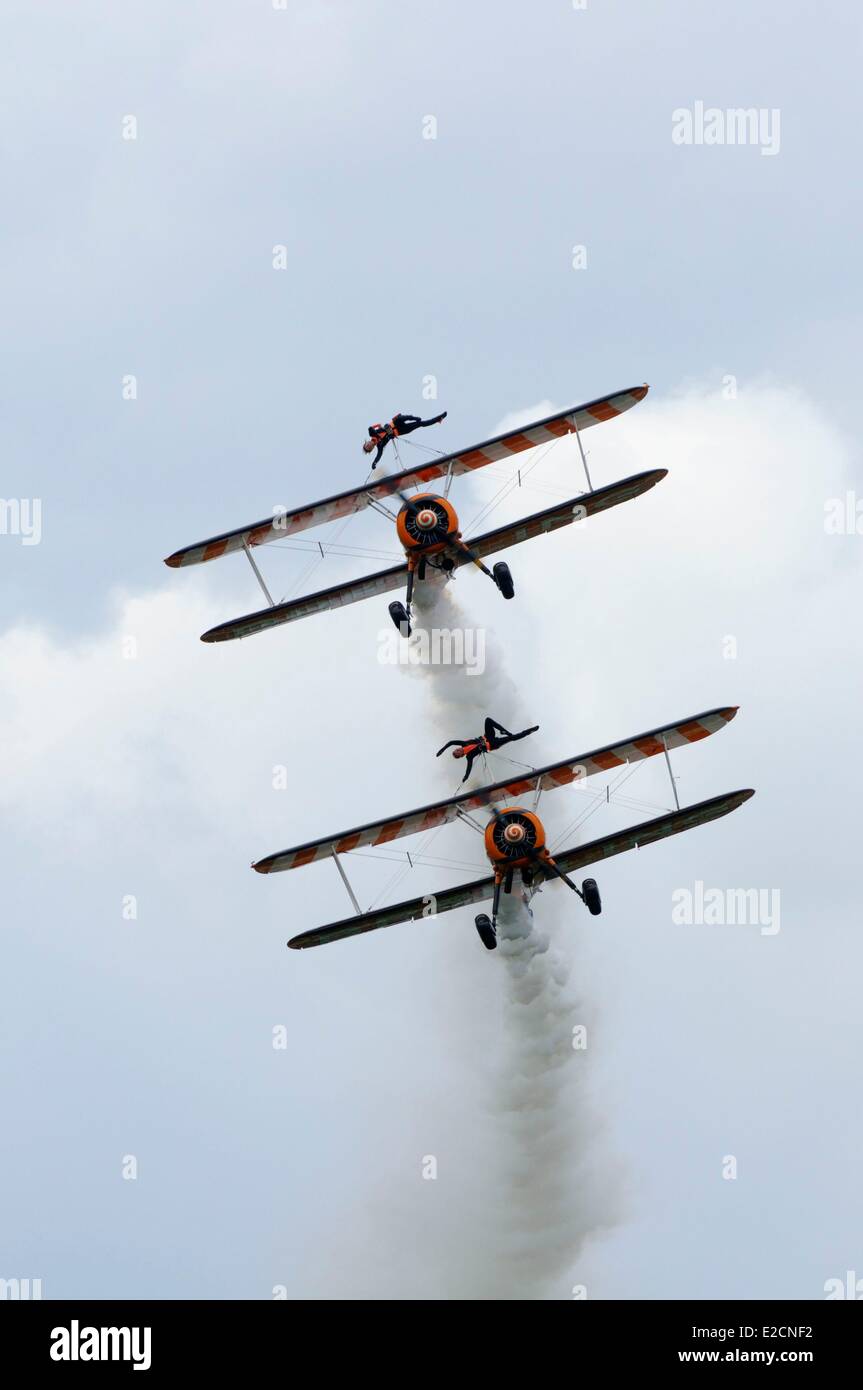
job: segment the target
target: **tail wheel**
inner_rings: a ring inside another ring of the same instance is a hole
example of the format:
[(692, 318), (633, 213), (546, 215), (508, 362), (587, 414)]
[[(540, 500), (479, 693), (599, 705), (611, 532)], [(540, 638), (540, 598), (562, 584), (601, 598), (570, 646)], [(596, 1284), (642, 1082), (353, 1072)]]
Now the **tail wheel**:
[(410, 636), (411, 631), (409, 617), (404, 604), (400, 601), (394, 601), (389, 604), (389, 612), (393, 622), (402, 636)]
[(505, 599), (512, 599), (514, 595), (514, 583), (511, 572), (507, 563), (500, 561), (494, 564), (492, 572), (494, 581)]
[(491, 834), (493, 843), (501, 858), (506, 859), (523, 859), (527, 853), (536, 847), (537, 839), (537, 827), (530, 818), (520, 811), (501, 813), (495, 820)]
[(487, 950), (494, 950), (497, 946), (497, 937), (495, 929), (490, 919), (487, 914), (480, 914), (475, 919), (475, 926), (480, 939)]
[(592, 915), (599, 915), (601, 912), (601, 898), (596, 880), (590, 878), (583, 880), (582, 889), (585, 904)]

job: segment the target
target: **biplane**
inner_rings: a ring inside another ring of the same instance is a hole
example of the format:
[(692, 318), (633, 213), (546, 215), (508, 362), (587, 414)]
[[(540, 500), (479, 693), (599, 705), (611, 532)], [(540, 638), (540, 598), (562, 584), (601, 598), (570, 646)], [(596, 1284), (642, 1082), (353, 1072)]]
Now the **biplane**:
[[(667, 469), (653, 469), (594, 490), (580, 436), (589, 427), (615, 418), (646, 397), (647, 384), (609, 395), (502, 434), (459, 452), (440, 456), (300, 508), (276, 511), (271, 517), (178, 550), (164, 561), (169, 567), (178, 568), (206, 562), (233, 552), (244, 552), (268, 603), (266, 608), (214, 626), (201, 636), (206, 643), (238, 639), (330, 609), (334, 609), (405, 586), (405, 600), (389, 603), (390, 616), (402, 635), (409, 635), (414, 587), (428, 581), (444, 583), (462, 566), (473, 564), (492, 580), (505, 599), (512, 599), (516, 588), (507, 562), (497, 560), (489, 570), (486, 558), (506, 548), (606, 510), (643, 494), (666, 476)], [(393, 521), (406, 559), (393, 567), (281, 603), (274, 600), (252, 552), (267, 543), (284, 541), (300, 532), (350, 515), (370, 507)], [(453, 478), (545, 444), (551, 444), (568, 435), (576, 436), (589, 489), (583, 494), (465, 541), (449, 493)], [(407, 492), (443, 477), (442, 492)], [(396, 497), (402, 502), (398, 513), (390, 510), (384, 499)]]
[[(251, 865), (262, 875), (294, 869), (332, 857), (357, 915), (298, 934), (287, 943), (293, 949), (303, 949), (492, 899), (491, 916), (483, 912), (474, 919), (477, 932), (486, 949), (495, 949), (501, 893), (509, 894), (518, 875), (526, 902), (550, 879), (560, 879), (580, 898), (592, 916), (601, 913), (601, 899), (596, 880), (587, 877), (579, 887), (569, 875), (627, 850), (636, 849), (729, 814), (755, 793), (750, 789), (734, 791), (681, 808), (668, 752), (711, 736), (735, 717), (738, 706), (717, 708), (610, 745), (395, 816), (272, 854)], [(482, 835), (492, 874), (469, 883), (379, 909), (362, 912), (340, 859), (364, 847), (389, 845), (395, 839), (429, 831), (459, 819)], [(674, 795), (675, 809), (652, 819), (552, 855), (537, 809), (541, 793), (656, 756), (665, 757)], [(532, 806), (505, 802), (533, 793)], [(488, 810), (488, 822), (483, 826), (473, 813)]]

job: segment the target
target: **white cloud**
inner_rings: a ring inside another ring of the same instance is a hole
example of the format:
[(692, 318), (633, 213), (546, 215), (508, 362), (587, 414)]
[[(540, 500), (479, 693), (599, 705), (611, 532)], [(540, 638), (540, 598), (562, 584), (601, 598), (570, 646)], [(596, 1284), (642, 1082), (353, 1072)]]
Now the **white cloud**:
[[(87, 1192), (95, 1252), (85, 1276), (57, 1245), (44, 1250), (54, 1297), (86, 1287), (124, 1295), (183, 1291), (183, 1273), (157, 1257), (143, 1274), (133, 1258), (142, 1230), (121, 1216), (131, 1253), (119, 1254), (104, 1232), (118, 1221), (106, 1176), (118, 1145), (137, 1143), (152, 1183), (136, 1197), (166, 1250), (181, 1245), (209, 1267), (207, 1292), (265, 1296), (274, 1282), (344, 1294), (478, 1292), (501, 1275), (492, 1268), (506, 1220), (482, 1175), (495, 1153), (495, 1117), (485, 1112), (499, 1067), (502, 965), (478, 946), (468, 912), (294, 956), (283, 949), (288, 934), (349, 911), (339, 880), (326, 866), (262, 881), (247, 866), (260, 853), (430, 799), (456, 780), (434, 757), (439, 725), (423, 684), (376, 661), (385, 604), (364, 604), (240, 644), (204, 647), (197, 635), (221, 617), (206, 574), (178, 574), (153, 593), (121, 597), (106, 632), (86, 642), (19, 626), (0, 638), (6, 909), (3, 974), (16, 1027), (41, 998), (71, 1001), (62, 1050), (47, 1050), (36, 1068), (59, 1109), (83, 1075), (90, 1097), (79, 1190)], [(634, 1220), (590, 1252), (602, 1294), (637, 1293), (630, 1274), (675, 1297), (724, 1290), (738, 1261), (723, 1243), (723, 1190), (706, 1176), (718, 1153), (743, 1148), (751, 1185), (736, 1195), (740, 1223), (765, 1208), (779, 1224), (799, 1208), (800, 1189), (778, 1170), (815, 1098), (828, 1148), (811, 1158), (818, 1178), (833, 1170), (833, 1191), (816, 1186), (818, 1209), (798, 1222), (796, 1255), (784, 1274), (754, 1254), (751, 1288), (803, 1295), (817, 1286), (818, 1232), (838, 1230), (845, 1169), (829, 1146), (854, 1119), (846, 1115), (851, 1034), (837, 1036), (860, 964), (856, 886), (848, 862), (861, 657), (856, 612), (861, 539), (823, 536), (823, 503), (849, 476), (845, 444), (800, 394), (764, 385), (728, 401), (698, 390), (648, 403), (588, 436), (595, 483), (654, 465), (671, 470), (655, 492), (588, 525), (511, 551), (518, 596), (509, 605), (478, 575), (458, 580), (459, 602), (489, 626), (519, 688), (494, 692), (540, 722), (536, 757), (573, 752), (710, 705), (741, 701), (744, 711), (725, 733), (676, 759), (684, 799), (754, 784), (759, 797), (728, 821), (604, 866), (605, 916), (594, 926), (562, 890), (549, 889), (534, 904), (597, 1018), (591, 1092), (612, 1133), (602, 1150), (629, 1163)], [(775, 942), (670, 925), (671, 888), (713, 875), (724, 884), (781, 887), (783, 930)], [(21, 1137), (9, 1178), (22, 1210), (35, 1198), (27, 1057), (20, 1082), (10, 1080), (5, 1112)], [(806, 1048), (834, 1068), (829, 1080), (763, 1041), (807, 1013)], [(675, 1227), (657, 1256), (658, 1213), (680, 1193), (700, 1205), (700, 1232)], [(581, 486), (571, 443), (539, 469), (544, 487)], [(191, 1103), (205, 1148), (194, 1203), (186, 1198), (196, 1139), (182, 1128)], [(120, 1083), (137, 1099), (114, 1135), (116, 1046), (127, 1058)], [(365, 902), (394, 866), (358, 861), (353, 871)], [(476, 480), (454, 494), (465, 515), (500, 483)], [(578, 810), (565, 792), (542, 805), (557, 829)], [(234, 1208), (244, 1162), (258, 1175), (244, 1219)], [(120, 892), (136, 892), (142, 913), (133, 929), (118, 916)], [(668, 799), (657, 769), (646, 770), (634, 795)], [(266, 1039), (276, 1022), (290, 1023), (289, 1053), (274, 1056)], [(458, 827), (439, 841), (458, 859), (477, 853)], [(451, 881), (448, 870), (415, 870), (417, 890)], [(431, 1152), (441, 1162), (438, 1182), (421, 1180), (420, 1160)], [(522, 490), (506, 502), (511, 512), (548, 504)], [(614, 807), (590, 821), (588, 837), (623, 819)], [(290, 791), (272, 790), (273, 765), (290, 767)], [(739, 659), (723, 661), (721, 639), (739, 635)], [(12, 1220), (12, 1246), (27, 1250), (28, 1227)], [(478, 713), (489, 692), (467, 681)], [(125, 637), (136, 639), (137, 658), (123, 659)], [(106, 1023), (108, 1003), (131, 1024)]]

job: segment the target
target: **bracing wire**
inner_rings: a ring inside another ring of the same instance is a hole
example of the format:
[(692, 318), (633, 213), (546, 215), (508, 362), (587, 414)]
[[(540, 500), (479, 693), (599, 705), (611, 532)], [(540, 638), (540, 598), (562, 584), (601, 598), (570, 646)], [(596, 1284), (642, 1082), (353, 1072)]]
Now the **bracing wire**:
[(497, 750), (491, 750), (491, 755), (505, 762), (509, 763), (513, 766), (521, 768), (532, 773), (536, 773), (537, 769), (532, 765), (515, 760), (501, 753)]
[[(519, 485), (519, 477), (518, 472), (515, 477), (511, 477), (494, 495), (473, 519), (466, 529), (471, 532), (483, 521), (487, 518), (495, 507)], [(536, 458), (525, 468), (521, 470), (520, 476), (522, 480), (529, 475), (538, 464), (544, 460), (548, 453), (559, 441), (555, 439), (538, 449)]]
[(402, 558), (402, 552), (377, 548), (342, 546), (334, 543), (302, 542), (270, 542), (270, 549), (289, 549), (298, 551), (302, 553), (316, 553), (319, 557), (321, 548), (326, 555), (332, 554), (338, 557), (383, 559)]
[(558, 847), (563, 840), (573, 834), (594, 815), (601, 805), (606, 804), (612, 793), (625, 783), (644, 764), (640, 760), (623, 770), (613, 782), (609, 784), (605, 795), (600, 792), (590, 793), (595, 799), (594, 804), (578, 817), (559, 835), (555, 839), (550, 849)]
[[(446, 858), (411, 852), (410, 860), (413, 865), (421, 864), (425, 866), (449, 868), (463, 872), (482, 872), (488, 865), (470, 863)], [(406, 852), (390, 852), (384, 851), (368, 852), (355, 850), (349, 852), (345, 857), (355, 858), (362, 857), (378, 862), (385, 861), (396, 862), (403, 866), (407, 857)]]
[[(384, 898), (389, 896), (410, 871), (410, 864), (407, 863), (394, 874), (371, 904), (368, 911), (374, 910)], [(428, 835), (422, 840), (417, 850), (417, 856), (421, 855), (447, 822), (445, 822), (430, 831)]]
[(439, 450), (429, 445), (424, 445), (405, 436), (403, 441), (411, 447), (441, 458), (446, 458), (450, 456), (444, 451)]

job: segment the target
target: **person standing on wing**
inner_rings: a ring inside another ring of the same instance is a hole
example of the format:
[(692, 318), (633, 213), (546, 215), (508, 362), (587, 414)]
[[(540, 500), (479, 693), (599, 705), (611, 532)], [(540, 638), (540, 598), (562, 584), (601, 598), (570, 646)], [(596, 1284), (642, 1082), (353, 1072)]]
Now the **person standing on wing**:
[(377, 446), (377, 452), (371, 466), (373, 471), (381, 458), (386, 445), (395, 438), (409, 434), (417, 429), (427, 427), (441, 422), (448, 416), (446, 410), (439, 415), (424, 421), (417, 415), (398, 413), (386, 424), (374, 424), (369, 426), (368, 431), (369, 438), (363, 444), (364, 452), (369, 453)]
[(463, 782), (467, 781), (476, 758), (486, 751), (494, 751), (509, 743), (520, 740), (538, 730), (540, 726), (533, 726), (519, 733), (513, 734), (488, 716), (485, 720), (484, 735), (466, 740), (451, 740), (442, 747), (435, 756), (440, 757), (448, 748), (453, 747), (453, 758), (467, 758), (467, 764)]

